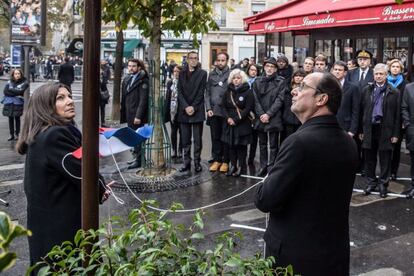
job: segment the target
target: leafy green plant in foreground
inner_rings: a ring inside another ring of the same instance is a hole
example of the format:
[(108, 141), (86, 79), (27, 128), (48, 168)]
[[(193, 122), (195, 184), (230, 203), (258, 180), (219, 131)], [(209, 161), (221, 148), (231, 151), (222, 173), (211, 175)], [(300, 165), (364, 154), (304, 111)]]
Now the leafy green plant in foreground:
[[(236, 243), (242, 239), (240, 234), (231, 232), (225, 233), (218, 237), (213, 249), (202, 250), (200, 245), (204, 237), (202, 230), (204, 226), (201, 213), (197, 212), (194, 216), (192, 224), (188, 227), (181, 224), (174, 224), (167, 218), (170, 213), (164, 212), (159, 213), (148, 210), (148, 205), (155, 205), (155, 201), (146, 201), (141, 208), (132, 210), (126, 220), (119, 217), (114, 217), (97, 231), (78, 231), (74, 239), (74, 243), (66, 242), (59, 246), (55, 246), (41, 262), (29, 269), (28, 274), (35, 268), (40, 268), (39, 275), (86, 275), (93, 270), (96, 275), (250, 275), (293, 275), (292, 267), (273, 269), (275, 261), (272, 257), (264, 259), (258, 254), (251, 258), (242, 258), (235, 250)], [(173, 211), (183, 207), (179, 204), (175, 204), (170, 208)], [(87, 254), (87, 246), (92, 248), (91, 253)], [(83, 261), (87, 264), (82, 266)]]

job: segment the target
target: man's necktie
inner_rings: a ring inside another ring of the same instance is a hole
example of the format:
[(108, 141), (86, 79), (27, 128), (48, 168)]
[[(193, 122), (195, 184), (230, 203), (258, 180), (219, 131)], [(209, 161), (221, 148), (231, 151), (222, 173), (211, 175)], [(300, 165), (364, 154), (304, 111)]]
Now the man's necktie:
[(360, 81), (364, 80), (365, 76), (365, 72), (363, 70), (360, 78)]

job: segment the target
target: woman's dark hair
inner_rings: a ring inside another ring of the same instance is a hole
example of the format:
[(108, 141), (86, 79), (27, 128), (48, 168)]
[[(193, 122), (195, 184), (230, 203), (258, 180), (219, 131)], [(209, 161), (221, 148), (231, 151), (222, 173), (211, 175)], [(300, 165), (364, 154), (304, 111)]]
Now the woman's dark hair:
[(326, 72), (327, 73), (323, 73), (323, 75), (318, 84), (316, 87), (316, 91), (320, 91), (320, 93), (324, 93), (328, 95), (328, 99), (327, 106), (330, 112), (331, 111), (335, 116), (341, 104), (342, 96), (342, 89), (340, 84), (338, 80), (330, 73)]
[(15, 148), (19, 154), (25, 154), (28, 146), (34, 142), (37, 135), (48, 128), (55, 125), (65, 125), (73, 121), (63, 118), (56, 113), (56, 98), (60, 88), (65, 88), (71, 93), (72, 93), (69, 87), (60, 83), (52, 83), (50, 84), (46, 84), (41, 86), (34, 91), (28, 102), (28, 106), (26, 111), (24, 114), (24, 120), (22, 130)]
[(292, 74), (291, 85), (293, 87), (295, 83), (294, 82), (294, 77), (296, 76), (300, 76), (304, 78), (307, 75), (305, 71), (303, 70), (305, 69), (299, 69), (297, 70)]
[(250, 77), (249, 72), (249, 71), (251, 67), (255, 67), (257, 72), (257, 76), (261, 75), (260, 74), (260, 71), (257, 65), (255, 64), (249, 64), (247, 68), (246, 73), (248, 76), (249, 77)]
[(10, 75), (10, 80), (12, 81), (16, 81), (14, 78), (14, 73), (17, 71), (19, 71), (21, 75), (21, 79), (24, 79), (23, 71), (21, 69), (17, 68), (13, 70), (12, 71)]

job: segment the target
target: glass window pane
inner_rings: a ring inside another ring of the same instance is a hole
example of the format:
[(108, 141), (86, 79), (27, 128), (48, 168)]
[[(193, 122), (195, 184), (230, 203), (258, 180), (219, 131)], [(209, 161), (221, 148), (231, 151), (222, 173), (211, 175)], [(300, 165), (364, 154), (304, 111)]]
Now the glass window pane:
[(357, 51), (360, 50), (366, 50), (370, 51), (373, 55), (373, 64), (378, 63), (376, 62), (377, 58), (378, 44), (377, 39), (373, 38), (365, 38), (361, 39), (357, 39), (356, 42), (356, 47)]
[(386, 37), (385, 39), (384, 37), (383, 58), (383, 62), (387, 62), (385, 61), (396, 58), (400, 59), (403, 63), (405, 68), (407, 68), (408, 50), (409, 38), (407, 37)]

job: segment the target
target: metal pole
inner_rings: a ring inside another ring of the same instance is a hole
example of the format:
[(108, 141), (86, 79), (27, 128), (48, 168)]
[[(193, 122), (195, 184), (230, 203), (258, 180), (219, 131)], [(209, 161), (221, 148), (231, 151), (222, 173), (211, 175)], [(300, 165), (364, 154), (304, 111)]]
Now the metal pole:
[(84, 53), (83, 90), (83, 101), (82, 105), (83, 113), (83, 132), (82, 147), (83, 151), (82, 164), (82, 193), (81, 197), (82, 213), (82, 229), (86, 230), (98, 228), (99, 224), (98, 171), (99, 167), (98, 150), (99, 141), (98, 134), (98, 123), (99, 119), (98, 106), (99, 81), (100, 70), (99, 66), (101, 19), (101, 1), (85, 0), (84, 5), (85, 16), (84, 23)]
[(258, 63), (257, 56), (257, 34), (254, 34), (254, 59), (256, 63)]
[(27, 45), (23, 45), (24, 53), (24, 76), (28, 82), (29, 85), (24, 94), (24, 110), (26, 110), (30, 96), (30, 54), (30, 50), (31, 46)]

